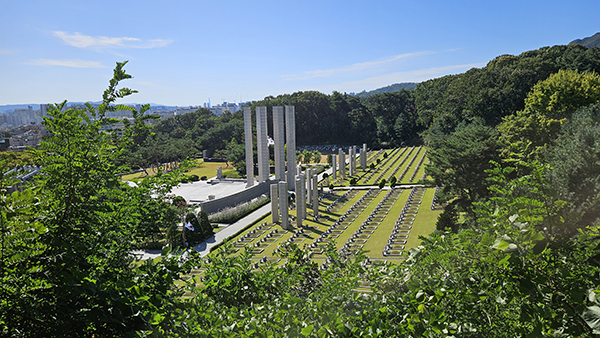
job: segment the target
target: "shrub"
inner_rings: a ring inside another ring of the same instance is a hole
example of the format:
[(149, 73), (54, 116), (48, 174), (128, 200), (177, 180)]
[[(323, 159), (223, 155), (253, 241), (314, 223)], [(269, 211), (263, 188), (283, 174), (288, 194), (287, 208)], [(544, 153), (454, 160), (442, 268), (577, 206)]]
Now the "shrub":
[(200, 181), (199, 180), (199, 179), (198, 175), (194, 175), (196, 174), (189, 176), (191, 181), (194, 182)]
[(187, 203), (185, 199), (181, 196), (175, 196), (172, 200), (172, 204), (180, 207), (183, 206), (185, 206)]
[(200, 180), (204, 181), (208, 179), (207, 176), (204, 176), (200, 177)]
[(379, 188), (382, 189), (383, 189), (383, 188), (385, 185), (386, 184), (386, 180), (384, 179), (382, 179), (379, 184)]
[(334, 185), (332, 182), (329, 186), (329, 189), (332, 190), (334, 189)]
[(256, 199), (247, 202), (241, 203), (231, 208), (226, 208), (210, 215), (208, 218), (210, 222), (219, 223), (232, 223), (238, 220), (267, 203), (271, 200), (266, 196), (262, 196)]
[(353, 186), (357, 184), (357, 179), (353, 177), (352, 179), (351, 177), (350, 184), (352, 186)]

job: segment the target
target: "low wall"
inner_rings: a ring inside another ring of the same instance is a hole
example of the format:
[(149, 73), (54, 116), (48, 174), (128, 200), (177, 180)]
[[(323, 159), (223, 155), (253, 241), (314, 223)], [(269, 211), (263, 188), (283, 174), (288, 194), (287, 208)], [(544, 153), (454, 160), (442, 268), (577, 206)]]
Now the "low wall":
[(270, 185), (278, 182), (273, 180), (274, 181), (269, 181), (260, 183), (250, 188), (245, 189), (237, 193), (214, 200), (205, 201), (200, 203), (201, 208), (209, 214), (213, 213), (228, 207), (233, 207), (241, 203), (249, 201), (264, 194), (270, 195)]

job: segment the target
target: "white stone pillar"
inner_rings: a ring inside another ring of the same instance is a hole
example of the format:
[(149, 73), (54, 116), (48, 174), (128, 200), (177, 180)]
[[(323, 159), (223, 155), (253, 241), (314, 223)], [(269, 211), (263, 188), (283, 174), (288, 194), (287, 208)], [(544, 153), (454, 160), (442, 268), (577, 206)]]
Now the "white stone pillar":
[(353, 163), (355, 158), (354, 155), (354, 151), (353, 153), (354, 148), (350, 146), (349, 151), (349, 174), (350, 176), (354, 176), (355, 172), (354, 171), (354, 167)]
[(287, 157), (287, 177), (288, 187), (291, 191), (295, 189), (294, 185), (294, 181), (296, 164), (296, 143), (295, 120), (295, 106), (285, 106), (286, 126), (286, 135)]
[(295, 181), (296, 205), (296, 223), (297, 227), (301, 227), (302, 225), (302, 205), (303, 201), (302, 190), (302, 184), (301, 179), (298, 175)]
[(296, 197), (298, 203), (301, 207), (301, 214), (299, 217), (303, 218), (301, 219), (306, 219), (306, 194), (305, 179), (305, 175), (301, 173), (298, 176), (300, 180), (301, 188), (300, 192), (296, 191), (297, 196)]
[(336, 154), (332, 154), (332, 178), (335, 180), (337, 177), (337, 156)]
[(257, 131), (257, 141), (258, 157), (259, 173), (259, 177), (258, 181), (263, 182), (267, 181), (269, 176), (269, 151), (267, 141), (267, 120), (266, 107), (256, 107)]
[(252, 129), (251, 108), (249, 107), (244, 107), (244, 121), (245, 143), (246, 163), (246, 167), (247, 183), (246, 187), (250, 187), (254, 185), (254, 174), (253, 151)]
[(310, 196), (312, 189), (312, 169), (308, 168), (307, 170), (306, 168), (306, 186), (308, 201), (309, 204), (310, 202)]
[(312, 204), (314, 216), (317, 217), (319, 213), (318, 208), (318, 175), (314, 174), (312, 178), (313, 180), (313, 185), (312, 183), (313, 188), (312, 193)]
[(279, 208), (281, 216), (281, 225), (283, 229), (288, 230), (289, 228), (289, 222), (288, 203), (288, 199), (287, 182), (283, 181), (278, 181), (279, 193)]
[(274, 147), (275, 169), (275, 176), (277, 181), (286, 180), (285, 175), (285, 149), (284, 145), (285, 141), (284, 133), (285, 135), (284, 124), (284, 115), (283, 106), (274, 106), (273, 109), (273, 125)]
[(279, 211), (278, 204), (279, 206), (278, 191), (278, 184), (271, 184), (270, 187), (271, 209), (273, 210), (271, 211), (272, 217), (272, 223), (277, 223), (279, 220)]
[(344, 152), (340, 147), (338, 155), (339, 159), (338, 158), (339, 165), (339, 169), (340, 177), (344, 177), (345, 179), (345, 154)]
[(367, 144), (365, 143), (363, 143), (363, 145), (361, 153), (361, 165), (363, 170), (366, 170), (367, 166)]

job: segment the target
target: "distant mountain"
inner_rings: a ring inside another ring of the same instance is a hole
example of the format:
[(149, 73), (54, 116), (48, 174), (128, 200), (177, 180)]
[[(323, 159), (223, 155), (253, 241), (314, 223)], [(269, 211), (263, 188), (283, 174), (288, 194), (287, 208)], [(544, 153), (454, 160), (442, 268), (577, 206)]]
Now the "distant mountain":
[(357, 94), (355, 95), (362, 98), (370, 97), (368, 96), (389, 92), (396, 92), (402, 90), (400, 89), (412, 90), (416, 87), (417, 83), (410, 82), (408, 83), (400, 83), (394, 84), (384, 87), (369, 91), (364, 91)]
[(590, 37), (587, 37), (583, 39), (577, 39), (569, 43), (570, 44), (580, 44), (588, 47), (589, 48), (596, 47), (600, 47), (600, 32), (599, 32)]

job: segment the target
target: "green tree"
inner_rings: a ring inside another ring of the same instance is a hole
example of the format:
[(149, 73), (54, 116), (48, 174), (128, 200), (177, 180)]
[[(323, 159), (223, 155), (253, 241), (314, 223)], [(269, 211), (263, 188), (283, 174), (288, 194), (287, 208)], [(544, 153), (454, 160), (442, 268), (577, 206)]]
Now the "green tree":
[(322, 162), (321, 161), (321, 157), (322, 155), (318, 150), (314, 150), (312, 153), (312, 158), (313, 162), (318, 163)]
[(498, 128), (501, 134), (501, 140), (507, 143), (526, 142), (532, 142), (534, 146), (541, 146), (555, 141), (560, 129), (560, 125), (578, 109), (600, 101), (600, 76), (595, 73), (581, 73), (577, 71), (568, 71), (559, 70), (559, 72), (551, 75), (546, 79), (536, 84), (525, 98), (525, 109), (505, 118)]
[(425, 166), (426, 173), (432, 178), (434, 185), (441, 187), (438, 197), (441, 202), (453, 200), (460, 212), (466, 212), (472, 221), (476, 219), (473, 203), (486, 198), (490, 195), (488, 188), (489, 184), (484, 180), (487, 176), (486, 170), (491, 168), (490, 160), (499, 160), (500, 147), (496, 129), (475, 123), (460, 128), (450, 135), (438, 139), (434, 138), (430, 145), (430, 149), (427, 153), (431, 163)]
[[(117, 88), (119, 81), (130, 77), (123, 69), (125, 63), (118, 63), (108, 89), (104, 92), (102, 104), (97, 109), (88, 104), (85, 109), (65, 109), (65, 103), (50, 107), (44, 123), (52, 135), (44, 140), (34, 155), (43, 167), (43, 174), (36, 177), (36, 189), (11, 195), (11, 200), (26, 202), (18, 213), (11, 212), (2, 217), (4, 234), (17, 234), (26, 228), (44, 230), (20, 235), (18, 241), (10, 240), (3, 248), (3, 262), (15, 262), (15, 258), (27, 258), (20, 262), (21, 267), (10, 272), (14, 277), (23, 272), (36, 287), (23, 286), (2, 290), (7, 297), (10, 311), (2, 311), (0, 326), (3, 331), (15, 336), (126, 336), (154, 328), (171, 326), (178, 298), (182, 293), (173, 282), (180, 272), (190, 271), (188, 263), (180, 264), (166, 257), (158, 263), (150, 262), (140, 265), (132, 264), (135, 258), (131, 253), (135, 230), (141, 223), (141, 213), (152, 193), (162, 195), (176, 179), (173, 174), (155, 178), (156, 190), (130, 187), (118, 180), (117, 174), (127, 169), (117, 167), (118, 158), (144, 124), (146, 105), (140, 110), (112, 103), (135, 92), (127, 88)], [(131, 110), (135, 123), (126, 126), (122, 137), (101, 132), (101, 127), (116, 121), (105, 117), (108, 110)], [(16, 243), (20, 246), (18, 256), (9, 257)], [(29, 306), (9, 301), (16, 298), (28, 301)], [(3, 269), (3, 282), (12, 280)], [(13, 326), (17, 321), (22, 322), (21, 326)]]

